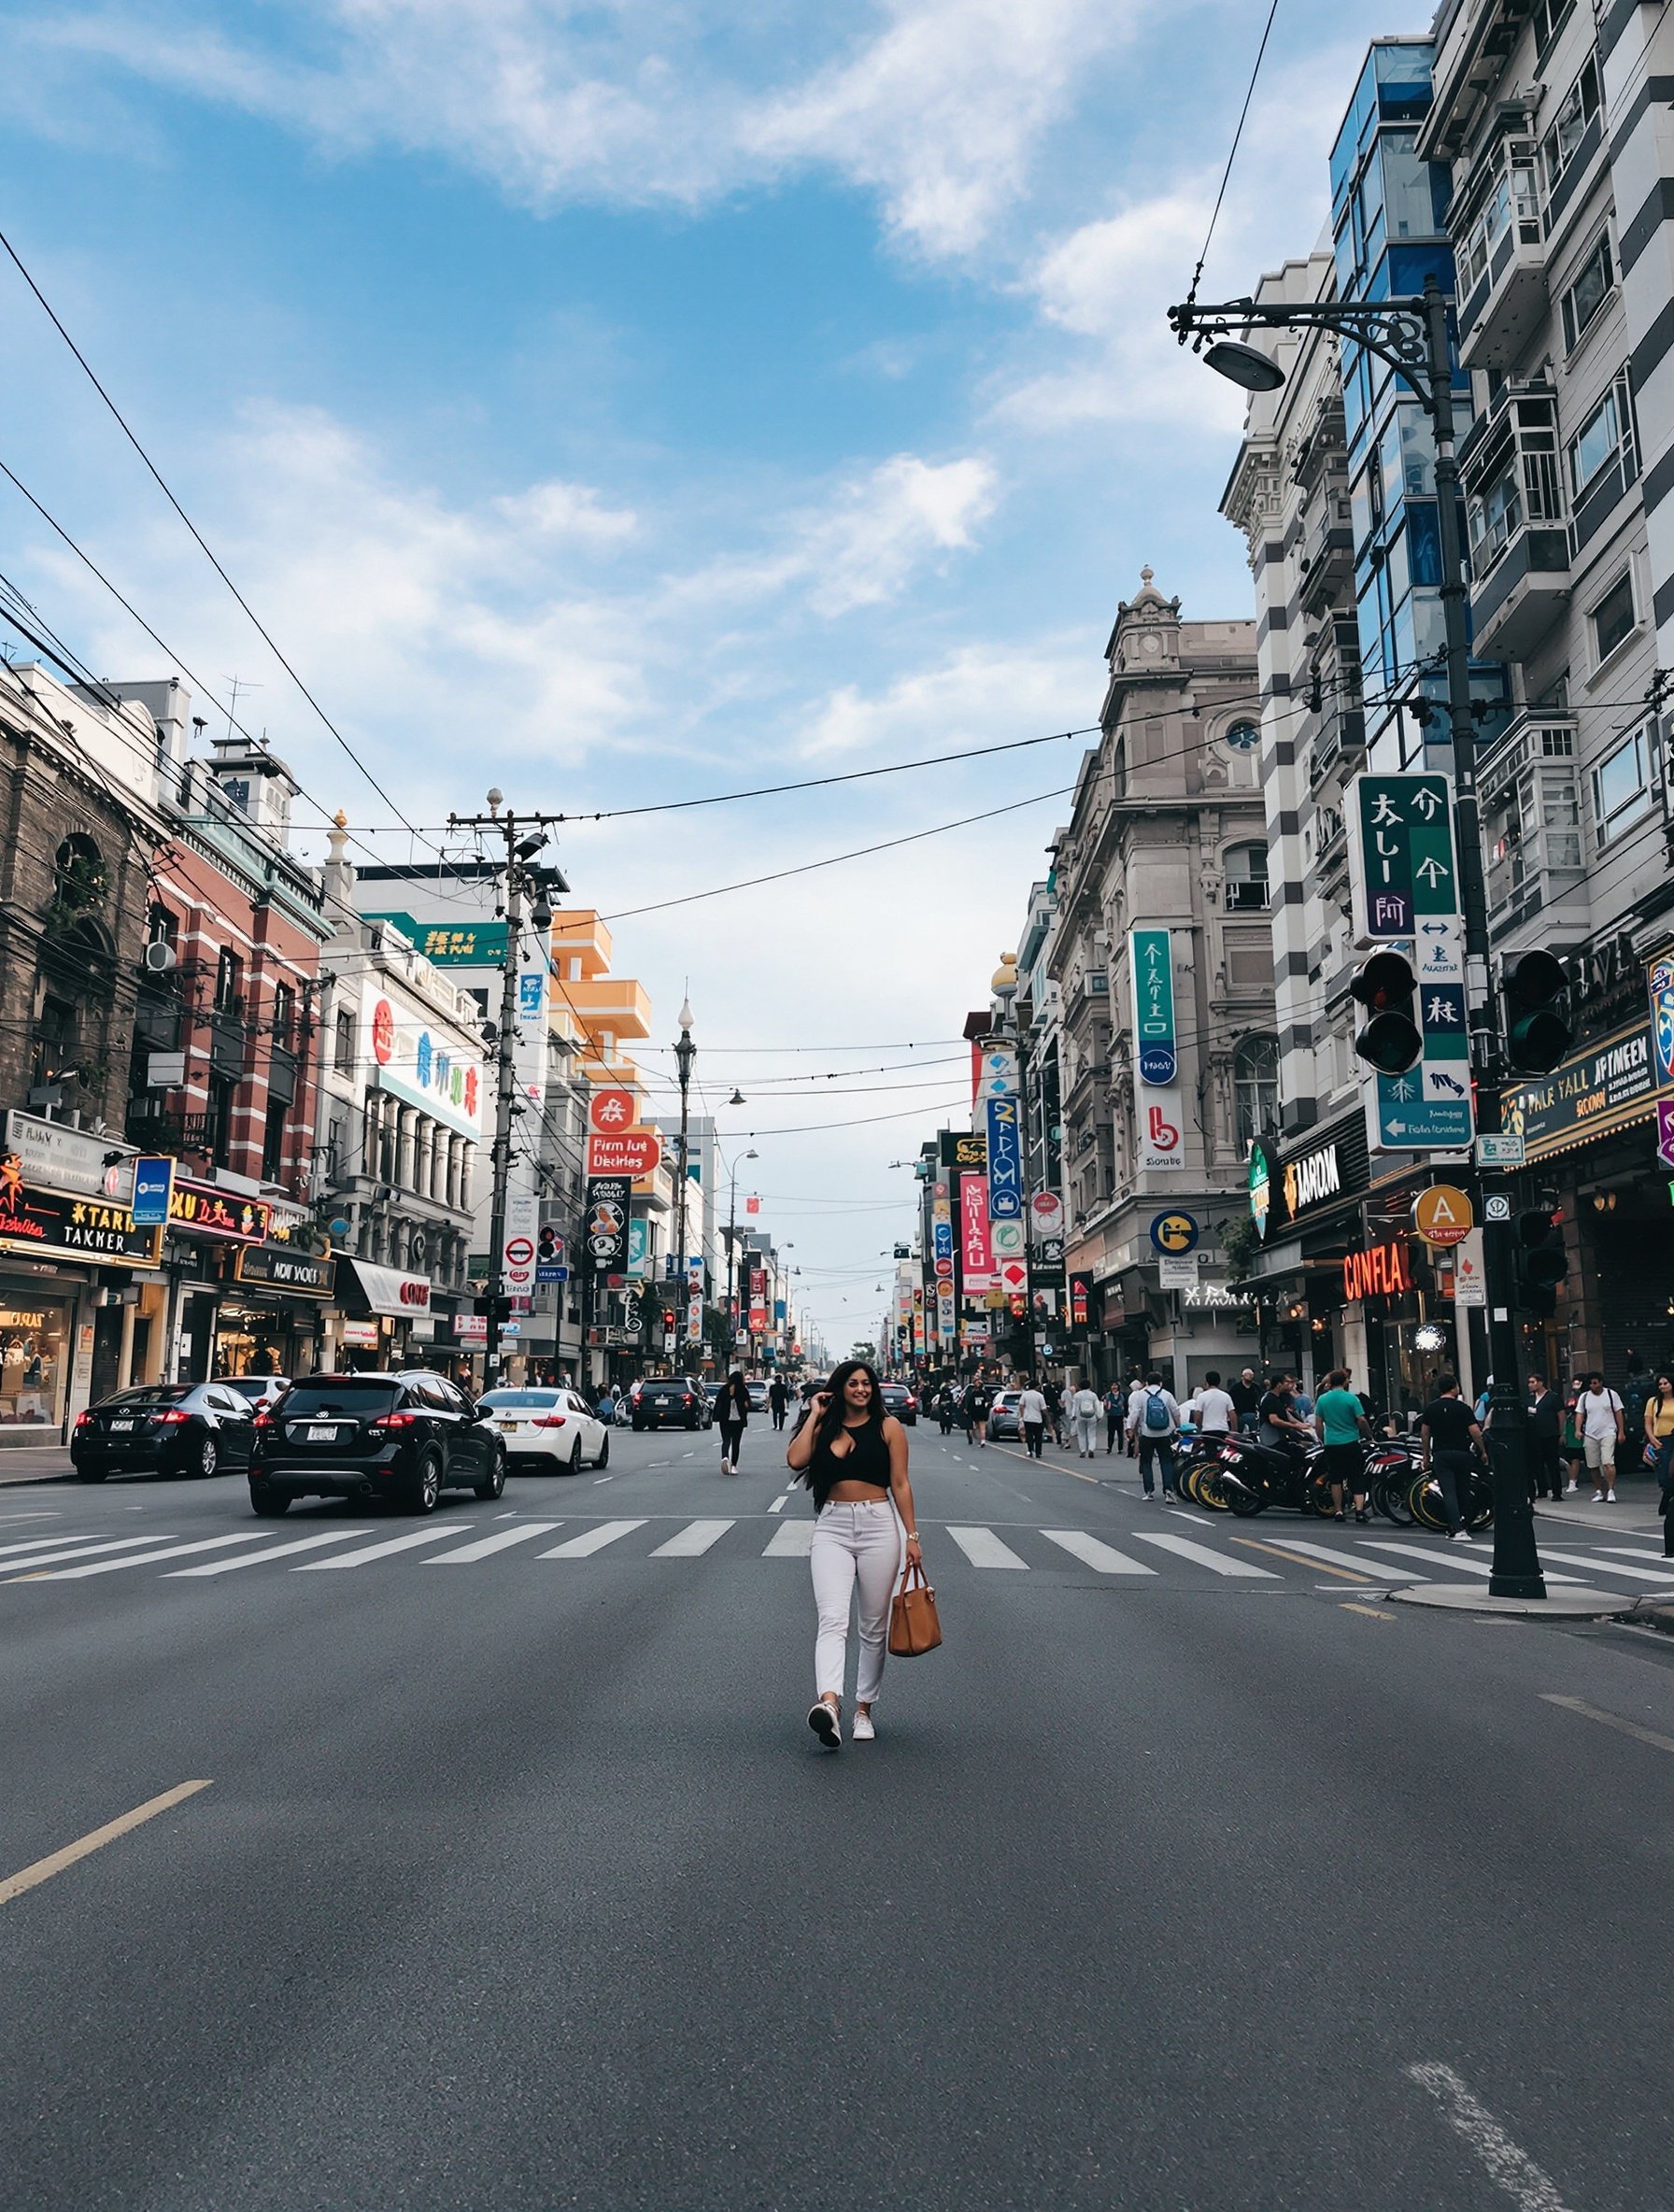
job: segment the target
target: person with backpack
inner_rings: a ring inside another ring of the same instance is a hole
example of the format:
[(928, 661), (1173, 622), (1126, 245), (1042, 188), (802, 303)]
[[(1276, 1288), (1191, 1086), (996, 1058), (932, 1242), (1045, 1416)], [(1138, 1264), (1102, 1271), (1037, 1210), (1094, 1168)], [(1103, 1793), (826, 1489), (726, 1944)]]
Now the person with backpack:
[(1129, 1406), (1128, 1427), (1130, 1447), (1138, 1456), (1144, 1496), (1155, 1496), (1154, 1466), (1160, 1470), (1162, 1495), (1165, 1500), (1177, 1496), (1174, 1476), (1174, 1441), (1180, 1427), (1180, 1410), (1175, 1398), (1163, 1385), (1161, 1376), (1153, 1370), (1134, 1391)]
[(1117, 1436), (1124, 1424), (1128, 1401), (1114, 1381), (1105, 1393), (1102, 1402), (1106, 1426), (1106, 1455), (1112, 1455)]
[(1078, 1456), (1091, 1457), (1095, 1455), (1094, 1446), (1097, 1424), (1100, 1409), (1100, 1399), (1085, 1381), (1074, 1393), (1071, 1408)]

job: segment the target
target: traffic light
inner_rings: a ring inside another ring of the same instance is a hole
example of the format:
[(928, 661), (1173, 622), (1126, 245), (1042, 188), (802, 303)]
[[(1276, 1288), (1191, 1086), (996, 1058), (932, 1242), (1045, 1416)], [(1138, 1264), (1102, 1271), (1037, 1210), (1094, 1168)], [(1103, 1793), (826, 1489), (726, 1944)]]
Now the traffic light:
[(510, 1296), (503, 1294), (498, 1296), (485, 1295), (475, 1297), (473, 1301), (473, 1312), (478, 1316), (497, 1318), (503, 1322), (510, 1318), (512, 1312), (512, 1300)]
[(1543, 1206), (1523, 1211), (1517, 1220), (1516, 1303), (1521, 1310), (1539, 1317), (1551, 1317), (1555, 1312), (1557, 1291), (1568, 1274), (1568, 1263), (1562, 1232), (1562, 1215), (1556, 1208)]
[(1554, 1002), (1565, 987), (1567, 980), (1560, 962), (1549, 952), (1536, 948), (1520, 955), (1503, 972), (1502, 986), (1506, 1003), (1507, 1056), (1512, 1068), (1523, 1072), (1543, 1074), (1552, 1071), (1572, 1051), (1574, 1031), (1554, 1009)]
[(1424, 1039), (1416, 1018), (1414, 970), (1407, 957), (1390, 948), (1372, 953), (1351, 984), (1351, 995), (1367, 1010), (1368, 1018), (1355, 1039), (1355, 1053), (1382, 1074), (1395, 1076), (1410, 1071), (1423, 1056)]

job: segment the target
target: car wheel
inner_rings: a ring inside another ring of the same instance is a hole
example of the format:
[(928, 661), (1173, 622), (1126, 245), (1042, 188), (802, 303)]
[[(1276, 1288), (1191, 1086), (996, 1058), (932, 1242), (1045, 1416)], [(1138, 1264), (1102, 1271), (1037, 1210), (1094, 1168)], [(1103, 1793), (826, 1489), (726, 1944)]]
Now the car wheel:
[(582, 1467), (582, 1439), (577, 1435), (569, 1456), (567, 1464), (567, 1472), (572, 1475), (578, 1475)]
[(421, 1458), (414, 1475), (404, 1488), (404, 1496), (407, 1510), (414, 1513), (423, 1515), (433, 1512), (438, 1504), (442, 1486), (442, 1468), (438, 1457), (433, 1451), (427, 1451)]
[(597, 1468), (603, 1469), (608, 1466), (610, 1455), (610, 1438), (607, 1431), (603, 1438), (599, 1454), (595, 1464)]
[(206, 1478), (214, 1476), (218, 1471), (220, 1461), (219, 1448), (213, 1437), (206, 1437), (201, 1444), (196, 1470), (200, 1477)]
[(267, 1484), (252, 1482), (250, 1486), (250, 1499), (253, 1511), (259, 1517), (281, 1517), (288, 1511), (291, 1501), (288, 1495), (279, 1493)]
[(503, 1496), (506, 1477), (506, 1463), (504, 1452), (497, 1446), (490, 1472), (474, 1485), (474, 1494), (479, 1500), (489, 1502)]

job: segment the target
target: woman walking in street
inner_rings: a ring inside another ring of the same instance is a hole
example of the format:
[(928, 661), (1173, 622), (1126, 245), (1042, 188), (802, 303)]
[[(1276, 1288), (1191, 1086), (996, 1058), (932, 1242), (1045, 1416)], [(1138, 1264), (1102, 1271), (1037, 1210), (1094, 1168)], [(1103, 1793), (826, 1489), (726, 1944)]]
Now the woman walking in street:
[(737, 1473), (743, 1435), (748, 1419), (750, 1405), (748, 1391), (742, 1371), (735, 1369), (724, 1386), (716, 1405), (716, 1419), (721, 1430), (721, 1472), (731, 1475)]
[(1113, 1455), (1117, 1438), (1126, 1424), (1127, 1400), (1114, 1381), (1104, 1394), (1102, 1402), (1106, 1429), (1105, 1455)]
[(1674, 1377), (1666, 1369), (1658, 1372), (1654, 1385), (1644, 1404), (1643, 1424), (1648, 1456), (1653, 1456), (1653, 1465), (1660, 1487), (1660, 1510), (1664, 1517), (1664, 1556), (1674, 1557)]
[(870, 1364), (851, 1359), (839, 1365), (827, 1388), (814, 1397), (812, 1417), (788, 1446), (787, 1464), (805, 1477), (817, 1511), (809, 1557), (818, 1621), (815, 1655), (816, 1698), (807, 1720), (826, 1750), (842, 1748), (841, 1714), (850, 1612), (857, 1597), (859, 1648), (852, 1734), (856, 1742), (875, 1738), (872, 1711), (882, 1681), (892, 1594), (901, 1567), (903, 1533), (907, 1566), (922, 1566), (904, 1428), (884, 1411), (878, 1376)]

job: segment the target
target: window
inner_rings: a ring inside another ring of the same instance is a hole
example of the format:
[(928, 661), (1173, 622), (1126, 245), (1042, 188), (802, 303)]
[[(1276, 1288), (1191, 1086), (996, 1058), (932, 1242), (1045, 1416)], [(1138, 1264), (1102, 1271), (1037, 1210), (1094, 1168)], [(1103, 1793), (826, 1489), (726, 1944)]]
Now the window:
[(1225, 902), (1227, 912), (1265, 911), (1269, 898), (1268, 852), (1266, 844), (1250, 844), (1230, 848), (1226, 857)]
[(1232, 1062), (1237, 1138), (1241, 1147), (1245, 1149), (1256, 1137), (1276, 1127), (1278, 1109), (1279, 1051), (1277, 1039), (1268, 1035), (1247, 1038), (1238, 1048)]
[(1615, 458), (1622, 442), (1622, 418), (1616, 387), (1612, 385), (1571, 440), (1568, 447), (1569, 466), (1572, 490), (1578, 498)]
[(262, 1171), (262, 1180), (271, 1183), (280, 1182), (283, 1172), (286, 1133), (286, 1103), (273, 1099), (268, 1105), (264, 1124)]
[(1572, 351), (1593, 320), (1614, 282), (1613, 262), (1608, 231), (1599, 236), (1570, 286), (1562, 295), (1561, 306), (1566, 349)]
[(1636, 732), (1594, 768), (1592, 778), (1594, 808), (1599, 845), (1604, 847), (1647, 813), (1651, 803), (1646, 737), (1643, 730)]
[(221, 1013), (235, 1013), (239, 1010), (242, 964), (237, 955), (230, 948), (223, 947), (219, 954), (214, 1001), (215, 1011)]
[(1568, 20), (1573, 6), (1573, 0), (1535, 0), (1532, 16), (1535, 31), (1537, 56), (1542, 59), (1558, 32)]
[(1559, 106), (1553, 121), (1540, 142), (1545, 188), (1548, 197), (1574, 162), (1588, 126), (1598, 114), (1600, 100), (1598, 72), (1596, 59), (1591, 57)]
[(340, 1009), (335, 1013), (333, 1029), (333, 1067), (342, 1070), (350, 1069), (353, 1065), (355, 1047), (355, 1023), (353, 1014), (348, 1009)]
[(1227, 747), (1238, 752), (1249, 752), (1258, 744), (1260, 733), (1256, 723), (1246, 718), (1235, 721), (1225, 732), (1223, 741)]
[(1590, 619), (1593, 628), (1596, 663), (1600, 664), (1632, 633), (1636, 621), (1632, 576), (1630, 571), (1624, 573), (1591, 611)]
[(209, 1149), (215, 1164), (220, 1167), (231, 1167), (233, 1114), (235, 1081), (228, 1077), (211, 1073), (208, 1088), (208, 1128)]
[(78, 1075), (79, 1010), (73, 1002), (50, 995), (45, 998), (38, 1017), (33, 1079), (35, 1085), (44, 1085), (65, 1075)]
[(295, 993), (290, 985), (281, 983), (275, 986), (272, 1030), (274, 1042), (277, 1046), (289, 1050), (292, 1044), (295, 1013)]

